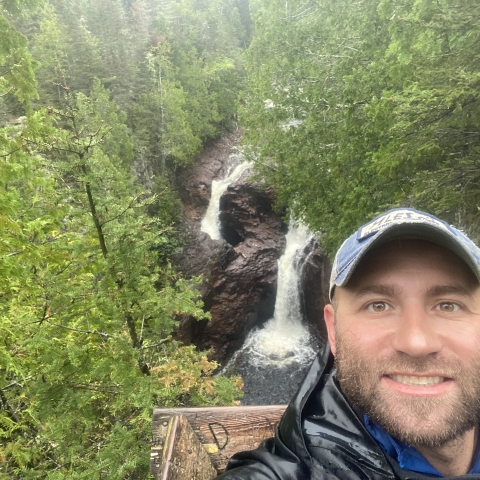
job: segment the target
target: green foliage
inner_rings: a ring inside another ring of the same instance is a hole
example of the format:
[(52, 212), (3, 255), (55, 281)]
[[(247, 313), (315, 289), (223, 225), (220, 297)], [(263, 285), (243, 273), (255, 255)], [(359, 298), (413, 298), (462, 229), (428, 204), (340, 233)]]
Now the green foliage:
[(73, 97), (64, 83), (66, 103), (64, 110), (46, 109), (37, 111), (28, 118), (26, 128), (18, 136), (13, 129), (4, 131), (3, 144), (8, 162), (2, 162), (2, 177), (6, 183), (0, 198), (5, 214), (2, 220), (0, 307), (2, 342), (0, 349), (0, 444), (1, 474), (8, 478), (137, 478), (147, 476), (151, 410), (156, 405), (197, 405), (231, 403), (238, 394), (239, 381), (211, 377), (217, 365), (191, 347), (182, 347), (170, 337), (180, 314), (207, 319), (192, 284), (178, 277), (167, 262), (160, 263), (156, 247), (171, 228), (158, 217), (146, 215), (146, 209), (158, 199), (134, 187), (127, 167), (133, 155), (132, 143), (119, 112), (100, 83), (96, 82), (89, 98), (81, 93)]
[(26, 9), (33, 11), (37, 8), (39, 4), (43, 3), (42, 0), (3, 0), (0, 2), (0, 6), (2, 10), (13, 16), (18, 16), (24, 14)]
[[(11, 0), (6, 2), (0, 2), (0, 32), (2, 32), (0, 40), (0, 99), (9, 94), (13, 96), (27, 108), (30, 100), (36, 97), (35, 80), (35, 76), (34, 72), (38, 65), (33, 58), (27, 47), (27, 38), (19, 32), (12, 23), (10, 19), (6, 14), (16, 14), (20, 13), (21, 9), (19, 2)], [(37, 2), (31, 1), (29, 2), (21, 2), (32, 8)]]
[(38, 87), (40, 94), (39, 104), (43, 106), (53, 106), (60, 107), (64, 100), (61, 85), (63, 75), (68, 79), (69, 88), (75, 92), (81, 92), (88, 95), (96, 77), (103, 77), (105, 70), (100, 55), (97, 39), (91, 35), (84, 25), (78, 22), (78, 6), (72, 11), (65, 12), (64, 2), (56, 2), (59, 6), (46, 2), (39, 16), (39, 34), (35, 36), (33, 52), (35, 56), (40, 62), (40, 67), (37, 72)]
[(96, 41), (101, 59), (102, 73), (96, 73), (108, 86), (116, 101), (123, 109), (127, 109), (132, 97), (132, 90), (135, 83), (133, 49), (134, 45), (130, 44), (131, 34), (124, 9), (118, 0), (82, 0), (77, 7), (79, 14), (84, 18), (84, 27)]
[[(130, 111), (130, 124), (137, 140), (136, 148), (155, 168), (156, 172), (163, 174), (179, 166), (191, 163), (205, 142), (216, 137), (233, 126), (237, 107), (236, 99), (241, 86), (240, 47), (233, 25), (234, 7), (225, 1), (203, 2), (184, 0), (180, 2), (171, 2), (162, 9), (156, 23), (156, 35), (152, 37), (152, 45), (138, 65), (138, 85), (137, 94)], [(142, 9), (142, 2), (136, 2), (132, 7), (136, 7), (137, 19)]]
[[(171, 338), (181, 316), (208, 319), (196, 291), (197, 280), (179, 277), (168, 260), (181, 241), (174, 227), (181, 208), (166, 174), (152, 179), (153, 192), (139, 185), (131, 171), (141, 155), (147, 157), (151, 168), (165, 160), (166, 170), (191, 161), (204, 141), (227, 127), (236, 107), (220, 83), (227, 79), (230, 97), (235, 97), (239, 87), (237, 68), (230, 57), (211, 55), (204, 64), (193, 46), (183, 52), (168, 41), (148, 49), (154, 22), (145, 23), (145, 11), (153, 5), (138, 0), (132, 17), (121, 2), (62, 2), (54, 0), (45, 3), (34, 16), (19, 20), (20, 8), (40, 6), (40, 2), (2, 2), (0, 50), (0, 76), (0, 100), (3, 112), (14, 113), (20, 104), (29, 114), (0, 129), (0, 328), (0, 479), (67, 478), (148, 478), (151, 411), (156, 406), (233, 404), (241, 392), (241, 380), (212, 376), (218, 365), (192, 347), (185, 347)], [(132, 27), (144, 24), (130, 46), (128, 41)], [(13, 25), (21, 26), (30, 40), (35, 61), (29, 52), (27, 39)], [(188, 73), (190, 66), (201, 76), (199, 81)], [(200, 98), (208, 94), (211, 104)], [(38, 71), (38, 97), (35, 76)]]
[(475, 21), (479, 7), (454, 0), (366, 1), (287, 2), (256, 0), (256, 35), (248, 52), (249, 91), (245, 99), (246, 143), (251, 145), (251, 155), (257, 157), (258, 169), (270, 184), (277, 188), (280, 202), (321, 234), (328, 252), (334, 252), (341, 240), (358, 226), (379, 212), (391, 206), (410, 205), (433, 211), (473, 231), (479, 225), (476, 163), (478, 152), (478, 59), (480, 31)]

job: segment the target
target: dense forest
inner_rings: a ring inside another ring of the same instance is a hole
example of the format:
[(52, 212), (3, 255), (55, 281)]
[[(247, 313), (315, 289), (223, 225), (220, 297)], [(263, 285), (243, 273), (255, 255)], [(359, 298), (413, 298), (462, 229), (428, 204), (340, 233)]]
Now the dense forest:
[(278, 206), (317, 232), (323, 247), (331, 255), (344, 237), (369, 218), (391, 206), (413, 206), (434, 212), (480, 239), (479, 219), (480, 92), (480, 4), (459, 0), (249, 0), (152, 0), (0, 0), (0, 479), (73, 478), (105, 479), (148, 478), (151, 417), (153, 407), (233, 404), (241, 395), (241, 379), (214, 376), (217, 365), (205, 353), (181, 344), (172, 336), (181, 316), (208, 319), (195, 287), (201, 279), (182, 278), (170, 260), (183, 244), (178, 226), (182, 209), (173, 185), (177, 169), (192, 163), (204, 146), (242, 124), (244, 153), (254, 161), (257, 175), (277, 192)]
[(171, 335), (181, 315), (207, 319), (195, 289), (196, 279), (181, 279), (169, 260), (182, 241), (175, 227), (181, 209), (171, 183), (176, 167), (192, 162), (204, 144), (235, 126), (237, 96), (245, 77), (240, 56), (248, 41), (250, 24), (245, 3), (228, 0), (137, 1), (105, 0), (64, 1), (0, 1), (0, 176), (2, 184), (0, 191), (0, 478), (148, 478), (152, 407), (159, 406), (232, 404), (240, 394), (241, 380), (212, 376), (217, 367), (205, 353), (174, 341)]
[(255, 24), (255, 36), (247, 53), (248, 91), (244, 99), (245, 140), (260, 172), (277, 190), (280, 203), (322, 235), (322, 243), (331, 255), (344, 238), (367, 220), (391, 206), (412, 206), (430, 211), (466, 230), (475, 238), (480, 238), (479, 194), (480, 126), (480, 48), (479, 3), (460, 0), (305, 0), (251, 0), (251, 7)]

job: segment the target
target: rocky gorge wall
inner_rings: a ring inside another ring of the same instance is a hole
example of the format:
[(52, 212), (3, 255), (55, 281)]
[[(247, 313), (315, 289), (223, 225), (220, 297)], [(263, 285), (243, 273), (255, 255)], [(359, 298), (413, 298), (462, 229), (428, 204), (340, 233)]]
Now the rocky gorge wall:
[[(283, 221), (281, 213), (274, 212), (275, 192), (248, 179), (251, 172), (247, 169), (237, 181), (231, 184), (221, 198), (219, 215), (223, 240), (212, 240), (209, 235), (201, 231), (201, 221), (205, 214), (210, 200), (212, 181), (225, 178), (232, 159), (238, 157), (238, 141), (240, 133), (236, 132), (219, 140), (205, 149), (194, 164), (177, 172), (177, 186), (184, 208), (182, 229), (187, 242), (177, 260), (184, 277), (203, 275), (200, 292), (206, 308), (213, 318), (208, 322), (197, 322), (189, 318), (182, 318), (177, 337), (187, 343), (193, 343), (203, 349), (214, 349), (213, 357), (223, 361), (241, 346), (250, 329), (271, 317), (274, 309), (277, 277), (277, 262), (285, 248), (285, 234), (288, 228)], [(305, 317), (317, 337), (326, 338), (323, 320), (323, 308), (328, 298), (328, 281), (331, 267), (327, 258), (314, 242), (306, 253), (308, 257), (302, 276), (302, 301)]]

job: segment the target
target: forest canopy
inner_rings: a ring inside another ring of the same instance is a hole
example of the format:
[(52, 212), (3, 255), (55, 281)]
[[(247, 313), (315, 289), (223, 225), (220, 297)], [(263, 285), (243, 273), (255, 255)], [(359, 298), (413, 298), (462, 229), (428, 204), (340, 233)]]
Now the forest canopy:
[(248, 86), (242, 117), (246, 131), (245, 142), (267, 183), (277, 189), (280, 204), (321, 234), (324, 245), (331, 255), (344, 238), (365, 221), (391, 206), (413, 206), (433, 212), (467, 230), (474, 238), (479, 238), (479, 183), (480, 109), (479, 100), (480, 4), (458, 0), (306, 0), (252, 0), (251, 7), (255, 25), (255, 35), (247, 54)]
[(196, 288), (199, 279), (182, 279), (169, 260), (182, 242), (175, 225), (181, 213), (172, 182), (175, 169), (192, 162), (205, 142), (217, 138), (235, 125), (238, 93), (244, 77), (240, 54), (248, 41), (248, 23), (235, 0), (129, 1), (112, 0), (50, 1), (1, 0), (0, 8), (0, 335), (0, 479), (148, 478), (152, 409), (156, 406), (233, 404), (241, 393), (241, 379), (213, 376), (218, 364), (194, 347), (182, 345), (171, 336), (182, 316), (208, 320)]

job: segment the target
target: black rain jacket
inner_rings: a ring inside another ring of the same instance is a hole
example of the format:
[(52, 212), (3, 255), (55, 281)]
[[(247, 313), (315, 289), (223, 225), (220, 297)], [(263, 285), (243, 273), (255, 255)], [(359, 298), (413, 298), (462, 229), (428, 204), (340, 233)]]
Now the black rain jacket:
[[(277, 428), (275, 437), (264, 441), (256, 450), (238, 453), (231, 458), (225, 473), (219, 476), (218, 480), (335, 480), (379, 480), (383, 479), (424, 480), (438, 477), (401, 469), (398, 463), (383, 451), (375, 440), (366, 429), (361, 418), (354, 411), (340, 390), (334, 377), (334, 363), (328, 344), (324, 350), (318, 354), (293, 400), (287, 408)], [(461, 479), (480, 479), (480, 473), (450, 478)]]

